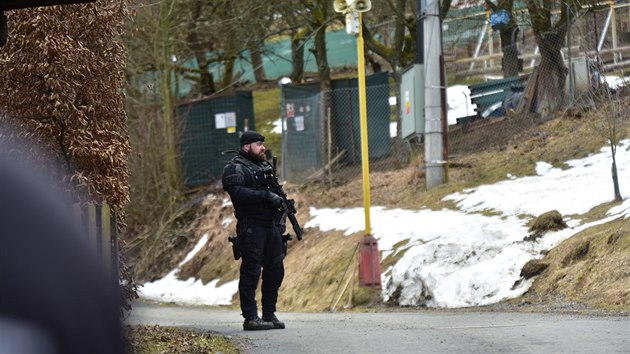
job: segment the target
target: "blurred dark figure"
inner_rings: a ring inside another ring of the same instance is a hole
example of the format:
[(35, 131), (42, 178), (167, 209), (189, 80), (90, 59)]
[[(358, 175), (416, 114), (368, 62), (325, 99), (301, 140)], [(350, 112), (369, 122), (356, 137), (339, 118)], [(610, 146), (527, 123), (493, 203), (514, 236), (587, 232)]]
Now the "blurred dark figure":
[(124, 351), (117, 282), (90, 253), (85, 235), (81, 233), (69, 205), (53, 192), (54, 187), (17, 159), (4, 157), (2, 153), (10, 150), (0, 142), (0, 353), (109, 353), (120, 353)]

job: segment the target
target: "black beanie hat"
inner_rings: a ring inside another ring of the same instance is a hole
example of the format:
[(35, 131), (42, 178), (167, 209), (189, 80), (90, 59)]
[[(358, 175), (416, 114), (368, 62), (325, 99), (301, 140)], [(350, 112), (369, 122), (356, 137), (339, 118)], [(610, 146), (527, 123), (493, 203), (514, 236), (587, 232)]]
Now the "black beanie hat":
[(240, 140), (240, 145), (241, 147), (247, 144), (248, 144), (259, 141), (264, 142), (265, 140), (264, 136), (259, 133), (255, 131), (246, 131), (241, 135)]

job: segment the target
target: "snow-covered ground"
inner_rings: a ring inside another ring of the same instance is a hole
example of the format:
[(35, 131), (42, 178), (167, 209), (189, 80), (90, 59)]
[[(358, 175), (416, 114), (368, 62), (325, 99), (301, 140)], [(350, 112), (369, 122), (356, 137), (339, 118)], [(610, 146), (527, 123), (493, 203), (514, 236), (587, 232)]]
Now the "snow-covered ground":
[[(608, 212), (609, 218), (593, 223), (582, 224), (580, 220), (565, 218), (570, 228), (556, 232), (551, 232), (534, 242), (522, 241), (528, 234), (527, 223), (531, 218), (554, 209), (565, 215), (585, 213), (593, 207), (614, 199), (610, 169), (611, 159), (610, 150), (607, 146), (598, 153), (583, 159), (568, 161), (566, 170), (552, 168), (548, 163), (538, 162), (536, 169), (537, 175), (520, 177), (508, 175), (504, 181), (447, 195), (444, 199), (454, 201), (458, 209), (433, 211), (428, 209), (414, 210), (371, 208), (372, 229), (384, 257), (395, 251), (408, 250), (392, 268), (383, 270), (384, 295), (386, 300), (398, 287), (402, 288), (399, 302), (403, 305), (415, 305), (426, 302), (421, 294), (431, 295), (426, 305), (434, 307), (460, 307), (495, 303), (505, 298), (517, 297), (527, 290), (532, 280), (524, 282), (513, 288), (523, 266), (529, 260), (542, 257), (541, 251), (550, 249), (563, 240), (588, 227), (630, 214), (630, 193), (621, 194), (626, 201)], [(312, 209), (310, 214), (314, 217), (305, 226), (328, 230), (344, 230), (347, 234), (362, 231), (363, 212), (362, 208), (346, 209)], [(617, 154), (621, 182), (630, 180), (630, 140), (623, 140)], [(393, 244), (409, 239), (406, 245), (397, 250), (392, 249)], [(493, 217), (478, 213), (485, 210), (492, 211)]]
[(178, 304), (197, 305), (230, 305), (233, 295), (238, 291), (238, 280), (232, 280), (217, 288), (218, 278), (204, 285), (201, 280), (190, 278), (184, 281), (178, 280), (177, 277), (180, 267), (193, 258), (196, 253), (203, 248), (208, 241), (208, 235), (203, 235), (196, 245), (178, 265), (178, 266), (161, 279), (154, 282), (145, 283), (139, 290), (140, 297), (146, 299), (164, 302), (173, 302)]
[[(504, 181), (447, 195), (444, 199), (453, 201), (457, 208), (453, 210), (432, 210), (425, 208), (418, 210), (392, 209), (376, 206), (371, 207), (371, 224), (373, 236), (377, 238), (383, 259), (394, 252), (407, 251), (391, 268), (382, 270), (383, 296), (386, 300), (399, 288), (401, 305), (414, 305), (422, 303), (432, 307), (462, 307), (495, 303), (505, 298), (517, 297), (528, 289), (532, 280), (522, 282), (514, 287), (523, 265), (529, 260), (542, 257), (541, 252), (549, 249), (585, 228), (617, 218), (630, 216), (630, 186), (625, 184), (630, 180), (630, 139), (620, 143), (616, 156), (623, 203), (610, 209), (607, 218), (593, 223), (584, 223), (568, 216), (584, 213), (596, 206), (613, 199), (612, 179), (610, 174), (611, 152), (609, 147), (603, 147), (599, 153), (580, 159), (566, 162), (567, 169), (558, 169), (543, 161), (537, 163), (535, 176), (516, 176), (509, 173)], [(179, 266), (162, 279), (145, 285), (139, 290), (142, 298), (184, 304), (227, 305), (237, 290), (237, 281), (230, 281), (217, 288), (218, 279), (204, 285), (197, 279), (182, 281), (175, 279), (179, 267), (188, 261), (208, 240), (205, 235)], [(310, 208), (311, 218), (304, 227), (325, 230), (342, 230), (347, 235), (364, 230), (363, 208), (340, 209), (324, 208)], [(559, 210), (570, 228), (556, 232), (550, 232), (536, 241), (522, 241), (529, 234), (526, 225), (530, 219), (550, 210)], [(449, 97), (454, 97), (450, 108), (462, 111), (463, 102), (454, 100), (458, 95), (449, 91)], [(409, 241), (396, 251), (392, 246), (404, 240)], [(465, 89), (457, 86), (461, 96), (463, 101)], [(482, 215), (483, 210), (493, 211), (492, 216)]]

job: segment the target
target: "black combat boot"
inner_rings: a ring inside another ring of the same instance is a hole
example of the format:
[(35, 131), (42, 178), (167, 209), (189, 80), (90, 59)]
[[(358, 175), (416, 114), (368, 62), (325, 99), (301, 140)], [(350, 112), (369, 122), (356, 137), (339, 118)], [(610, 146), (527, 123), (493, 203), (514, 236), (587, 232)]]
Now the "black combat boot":
[(250, 319), (246, 319), (243, 324), (243, 329), (246, 330), (266, 330), (275, 328), (274, 324), (270, 322), (261, 320), (258, 316), (255, 317)]
[(276, 329), (283, 329), (286, 327), (285, 326), (284, 322), (281, 322), (274, 314), (270, 315), (263, 315), (262, 321), (269, 322), (273, 324), (273, 328)]

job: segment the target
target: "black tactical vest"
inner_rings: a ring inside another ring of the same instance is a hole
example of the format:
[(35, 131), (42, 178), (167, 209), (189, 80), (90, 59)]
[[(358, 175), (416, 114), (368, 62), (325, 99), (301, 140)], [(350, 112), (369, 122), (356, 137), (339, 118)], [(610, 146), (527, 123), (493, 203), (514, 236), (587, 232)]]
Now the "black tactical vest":
[[(272, 167), (270, 163), (266, 161), (256, 163), (239, 154), (232, 159), (225, 168), (222, 180), (224, 188), (227, 192), (231, 186), (240, 186), (257, 191), (257, 199), (264, 198), (272, 185)], [(257, 203), (240, 203), (233, 200), (236, 217), (240, 219), (245, 218), (249, 218), (265, 220), (274, 220), (278, 214), (277, 208), (273, 208), (267, 200), (262, 200)]]

